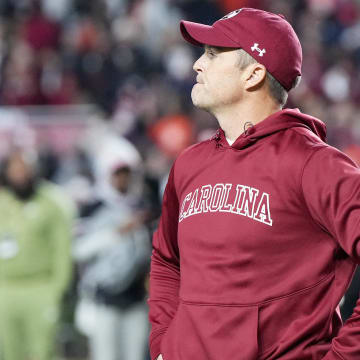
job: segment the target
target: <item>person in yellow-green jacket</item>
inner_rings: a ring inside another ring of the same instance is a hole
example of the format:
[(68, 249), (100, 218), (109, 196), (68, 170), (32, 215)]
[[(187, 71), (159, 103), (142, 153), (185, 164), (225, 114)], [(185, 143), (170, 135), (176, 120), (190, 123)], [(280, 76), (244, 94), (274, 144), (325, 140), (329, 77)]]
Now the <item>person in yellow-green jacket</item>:
[(28, 153), (13, 151), (5, 161), (3, 168), (2, 185), (0, 189), (0, 358), (6, 360), (47, 360), (52, 358), (54, 349), (54, 340), (62, 296), (68, 285), (72, 270), (70, 245), (73, 213), (72, 205), (54, 184), (38, 180), (36, 164)]

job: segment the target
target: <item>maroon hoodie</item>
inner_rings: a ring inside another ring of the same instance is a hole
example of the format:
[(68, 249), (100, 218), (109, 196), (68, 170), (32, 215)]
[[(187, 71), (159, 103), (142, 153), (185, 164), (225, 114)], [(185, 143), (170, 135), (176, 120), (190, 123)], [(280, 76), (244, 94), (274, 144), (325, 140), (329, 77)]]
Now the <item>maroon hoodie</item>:
[(353, 315), (342, 327), (338, 305), (352, 278), (356, 262), (360, 261), (360, 171), (348, 157), (325, 143), (325, 126), (322, 122), (299, 111), (287, 109), (273, 114), (243, 134), (230, 147), (221, 129), (212, 139), (192, 146), (180, 155), (172, 168), (164, 196), (161, 220), (153, 241), (149, 303), (151, 328), (150, 345), (152, 360), (162, 353), (164, 360), (230, 360), (280, 359), (285, 360), (326, 359), (359, 360), (360, 356), (360, 302)]

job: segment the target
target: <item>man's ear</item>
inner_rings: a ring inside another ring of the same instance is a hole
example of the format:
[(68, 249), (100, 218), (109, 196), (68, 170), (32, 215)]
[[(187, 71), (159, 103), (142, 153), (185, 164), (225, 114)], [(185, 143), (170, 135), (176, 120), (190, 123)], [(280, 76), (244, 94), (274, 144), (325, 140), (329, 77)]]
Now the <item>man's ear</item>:
[(246, 68), (245, 73), (245, 89), (251, 91), (249, 90), (254, 90), (259, 87), (265, 82), (266, 74), (266, 70), (265, 66), (259, 63), (253, 63), (255, 64), (251, 64)]

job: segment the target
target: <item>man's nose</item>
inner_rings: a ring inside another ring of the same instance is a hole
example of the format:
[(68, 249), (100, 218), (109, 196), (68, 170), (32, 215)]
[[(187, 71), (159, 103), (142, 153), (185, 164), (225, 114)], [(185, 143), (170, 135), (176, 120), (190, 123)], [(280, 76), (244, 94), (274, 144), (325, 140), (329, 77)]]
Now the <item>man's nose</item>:
[(203, 55), (202, 56), (198, 58), (195, 62), (193, 66), (193, 70), (198, 73), (203, 71), (203, 65), (202, 61)]

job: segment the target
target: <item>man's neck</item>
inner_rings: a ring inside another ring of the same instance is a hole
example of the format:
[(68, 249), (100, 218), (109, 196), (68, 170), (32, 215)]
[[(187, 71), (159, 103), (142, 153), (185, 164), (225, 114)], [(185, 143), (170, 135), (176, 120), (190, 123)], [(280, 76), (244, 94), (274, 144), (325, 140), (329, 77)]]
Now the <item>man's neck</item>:
[(266, 102), (255, 104), (250, 102), (238, 104), (214, 113), (214, 115), (217, 119), (227, 138), (230, 142), (234, 142), (247, 128), (257, 124), (265, 119), (272, 114), (282, 109), (281, 107), (271, 102)]

